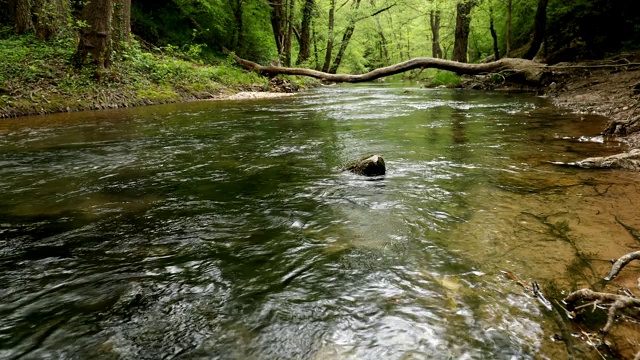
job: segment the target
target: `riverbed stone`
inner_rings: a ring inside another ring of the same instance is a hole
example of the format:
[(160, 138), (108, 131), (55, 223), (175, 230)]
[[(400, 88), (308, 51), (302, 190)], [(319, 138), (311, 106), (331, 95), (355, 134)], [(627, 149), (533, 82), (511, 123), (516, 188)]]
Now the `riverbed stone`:
[(372, 155), (368, 155), (346, 166), (343, 170), (352, 172), (356, 174), (367, 176), (378, 176), (386, 174), (386, 168), (384, 160), (381, 155), (374, 154)]

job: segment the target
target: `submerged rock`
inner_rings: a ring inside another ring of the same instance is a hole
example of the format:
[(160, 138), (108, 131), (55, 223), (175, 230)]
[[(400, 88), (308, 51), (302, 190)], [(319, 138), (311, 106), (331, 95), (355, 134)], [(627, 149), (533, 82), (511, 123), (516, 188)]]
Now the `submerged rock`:
[(343, 170), (352, 172), (356, 174), (367, 176), (375, 176), (384, 175), (386, 171), (385, 163), (382, 156), (374, 154), (366, 156), (346, 166)]

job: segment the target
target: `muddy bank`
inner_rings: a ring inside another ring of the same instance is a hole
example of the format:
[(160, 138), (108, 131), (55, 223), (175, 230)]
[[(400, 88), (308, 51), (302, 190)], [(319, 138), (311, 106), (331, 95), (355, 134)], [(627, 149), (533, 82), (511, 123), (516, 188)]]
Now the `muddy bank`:
[[(640, 52), (621, 54), (605, 60), (576, 63), (557, 64), (553, 74), (556, 81), (544, 89), (545, 94), (551, 97), (554, 104), (560, 107), (571, 109), (579, 113), (590, 113), (603, 115), (611, 120), (604, 126), (602, 134), (616, 136), (628, 144), (630, 148), (640, 148), (640, 124), (636, 125), (640, 120)], [(562, 68), (565, 66), (575, 66), (572, 68)]]

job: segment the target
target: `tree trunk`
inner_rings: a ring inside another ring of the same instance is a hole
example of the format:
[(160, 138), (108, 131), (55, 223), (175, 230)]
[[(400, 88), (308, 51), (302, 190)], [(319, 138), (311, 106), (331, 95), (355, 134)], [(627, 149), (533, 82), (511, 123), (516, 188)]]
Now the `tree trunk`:
[(296, 64), (299, 65), (306, 61), (310, 58), (310, 50), (311, 46), (310, 42), (311, 24), (312, 17), (313, 13), (313, 9), (315, 5), (314, 0), (305, 0), (302, 11), (302, 16), (299, 47), (299, 52)]
[[(339, 50), (337, 55), (333, 62), (329, 72), (335, 74), (341, 62), (347, 47), (354, 32), (357, 19), (352, 19), (349, 24), (345, 30)], [(358, 10), (360, 4), (360, 0), (355, 0), (354, 10)]]
[(545, 36), (546, 22), (546, 11), (547, 5), (549, 0), (539, 0), (535, 17), (534, 28), (533, 40), (528, 50), (522, 58), (529, 59), (533, 59), (538, 52), (543, 41)]
[(495, 30), (494, 23), (493, 12), (493, 8), (490, 8), (490, 31), (493, 41), (494, 58), (495, 60), (499, 60), (500, 58), (499, 51), (497, 34)]
[(334, 22), (335, 4), (335, 0), (330, 0), (329, 20), (328, 25), (328, 34), (327, 45), (324, 64), (322, 68), (322, 72), (327, 72), (329, 68), (331, 60), (332, 54), (333, 45), (334, 29)]
[(109, 67), (111, 63), (111, 29), (113, 8), (113, 4), (112, 0), (92, 0), (84, 5), (81, 16), (82, 20), (86, 22), (87, 26), (80, 31), (80, 36), (76, 58), (76, 64), (82, 66), (88, 60), (89, 62), (97, 65), (99, 71)]
[(317, 38), (315, 28), (315, 23), (312, 23), (312, 34), (314, 50), (315, 64), (316, 64), (315, 69), (320, 70), (321, 69), (319, 53), (318, 49)]
[(512, 13), (512, 0), (508, 0), (507, 3), (507, 18), (506, 39), (506, 46), (505, 55), (506, 57), (510, 57), (511, 49), (511, 35)]
[(432, 56), (435, 58), (443, 58), (443, 54), (440, 45), (439, 37), (440, 37), (439, 33), (440, 27), (440, 10), (431, 10), (430, 15), (430, 24), (432, 35)]
[(49, 40), (57, 36), (58, 30), (61, 26), (65, 18), (64, 10), (68, 7), (63, 0), (32, 0), (31, 16), (36, 37), (41, 40)]
[(468, 38), (470, 30), (470, 21), (471, 23), (470, 13), (472, 8), (475, 4), (474, 0), (466, 0), (457, 4), (457, 8), (455, 35), (453, 54), (453, 61), (463, 62), (467, 62), (467, 58)]
[(286, 33), (286, 6), (283, 0), (273, 0), (268, 3), (272, 6), (271, 20), (274, 37), (278, 55), (281, 57), (284, 52)]
[(234, 41), (232, 45), (232, 49), (237, 53), (241, 54), (240, 49), (242, 45), (244, 40), (243, 19), (243, 0), (230, 0), (229, 3), (230, 3), (235, 22), (235, 32)]
[(130, 43), (130, 18), (131, 0), (113, 0), (112, 23), (111, 22), (112, 37), (112, 45), (114, 50), (120, 50), (123, 43)]
[(265, 66), (240, 58), (230, 53), (234, 60), (249, 70), (270, 75), (292, 75), (307, 76), (330, 82), (348, 82), (352, 83), (365, 82), (415, 69), (433, 68), (471, 75), (504, 71), (513, 71), (521, 75), (525, 81), (539, 84), (546, 69), (545, 65), (525, 59), (504, 58), (490, 63), (470, 64), (435, 58), (416, 58), (390, 66), (376, 69), (364, 74), (355, 75), (349, 74), (335, 74), (309, 69), (272, 66)]
[(340, 47), (338, 53), (335, 58), (330, 69), (329, 68), (329, 73), (335, 74), (341, 62), (347, 47), (355, 29), (355, 22), (352, 22), (345, 30)]
[(379, 46), (380, 44), (380, 56), (382, 60), (383, 58), (383, 65), (389, 65), (390, 61), (387, 42), (386, 38), (383, 31), (382, 27), (378, 18), (376, 18), (376, 22), (378, 27), (378, 31), (380, 39)]
[(285, 46), (284, 50), (285, 58), (285, 63), (284, 61), (285, 66), (291, 66), (291, 62), (292, 56), (291, 52), (293, 33), (293, 26), (294, 10), (295, 0), (289, 0), (289, 8), (287, 24), (287, 34), (285, 40)]
[(31, 0), (16, 0), (15, 17), (15, 31), (20, 34), (25, 33), (32, 29), (33, 25), (31, 17)]

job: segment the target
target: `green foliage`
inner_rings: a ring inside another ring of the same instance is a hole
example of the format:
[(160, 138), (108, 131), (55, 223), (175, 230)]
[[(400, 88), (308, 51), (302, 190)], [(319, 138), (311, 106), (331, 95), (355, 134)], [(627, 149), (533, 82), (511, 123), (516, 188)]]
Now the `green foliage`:
[(18, 35), (0, 30), (0, 56), (3, 60), (0, 64), (0, 110), (2, 114), (21, 113), (43, 113), (71, 109), (92, 109), (128, 105), (170, 102), (193, 98), (208, 98), (227, 89), (267, 89), (269, 80), (255, 73), (244, 71), (225, 58), (214, 65), (206, 65), (201, 55), (206, 46), (198, 44), (190, 44), (180, 47), (168, 45), (153, 53), (142, 49), (139, 43), (133, 39), (132, 44), (123, 44), (122, 51), (110, 69), (98, 71), (90, 66), (75, 70), (70, 64), (75, 51), (75, 45), (69, 47), (67, 41), (38, 41), (33, 34)]
[(460, 76), (452, 72), (448, 71), (431, 69), (432, 70), (427, 71), (426, 84), (431, 87), (443, 86), (450, 87), (457, 87), (460, 83)]

